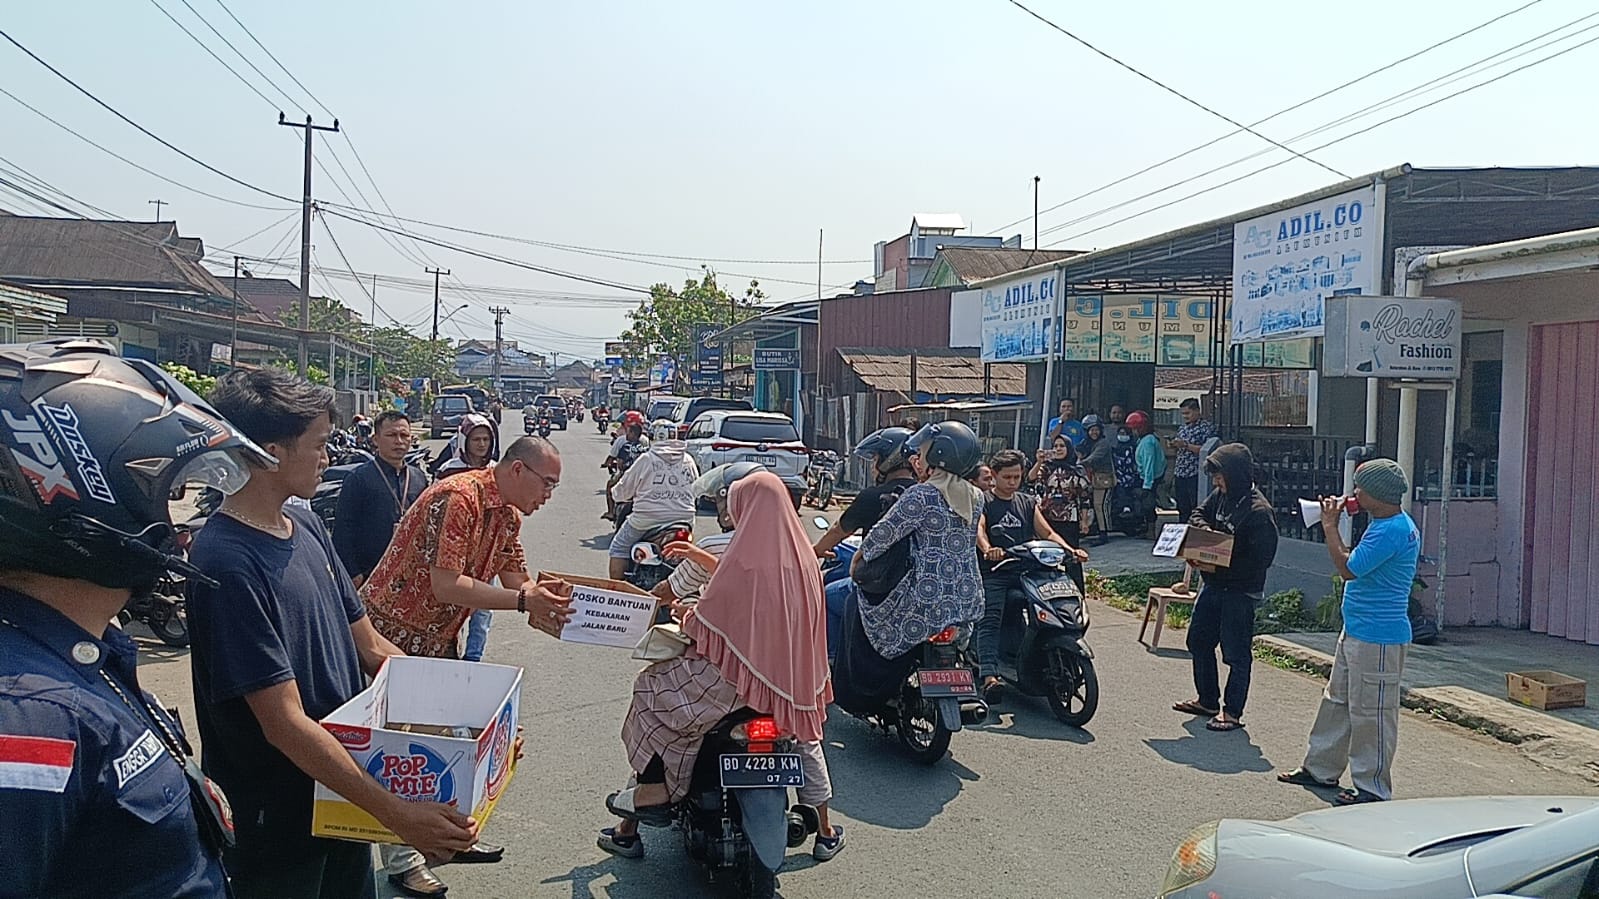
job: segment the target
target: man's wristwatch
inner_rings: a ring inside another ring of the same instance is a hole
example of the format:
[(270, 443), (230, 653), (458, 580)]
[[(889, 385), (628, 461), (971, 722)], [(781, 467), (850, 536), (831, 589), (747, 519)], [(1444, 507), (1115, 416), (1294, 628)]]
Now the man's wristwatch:
[(526, 601), (526, 595), (524, 590), (518, 588), (517, 595), (517, 611), (522, 614), (527, 614)]

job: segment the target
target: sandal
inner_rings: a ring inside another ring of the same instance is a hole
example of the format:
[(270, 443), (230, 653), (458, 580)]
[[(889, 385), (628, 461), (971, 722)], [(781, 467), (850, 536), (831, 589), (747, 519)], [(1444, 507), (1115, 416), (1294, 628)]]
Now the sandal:
[(1003, 702), (1005, 691), (1005, 684), (1003, 680), (998, 678), (991, 678), (984, 683), (982, 690), (984, 702), (990, 705), (997, 705)]
[(1220, 714), (1221, 709), (1208, 709), (1201, 705), (1196, 701), (1184, 701), (1173, 704), (1172, 709), (1181, 713), (1199, 716), (1214, 717)]
[(1277, 773), (1277, 780), (1282, 783), (1307, 787), (1314, 787), (1329, 788), (1338, 786), (1338, 780), (1324, 781), (1317, 779), (1302, 767), (1289, 771)]
[(1347, 788), (1339, 792), (1334, 801), (1337, 806), (1345, 806), (1386, 801), (1381, 797), (1368, 791), (1360, 789)]
[(619, 835), (614, 828), (604, 828), (600, 832), (597, 842), (598, 847), (606, 851), (624, 858), (640, 858), (645, 854), (640, 835), (625, 836)]
[(1225, 719), (1218, 715), (1206, 723), (1206, 728), (1212, 731), (1224, 732), (1242, 729), (1244, 725), (1241, 721), (1237, 720)]
[(628, 820), (634, 820), (643, 825), (663, 828), (672, 825), (672, 806), (667, 804), (638, 807), (634, 804), (636, 788), (631, 787), (623, 791), (609, 795), (605, 803), (608, 811), (620, 818)]

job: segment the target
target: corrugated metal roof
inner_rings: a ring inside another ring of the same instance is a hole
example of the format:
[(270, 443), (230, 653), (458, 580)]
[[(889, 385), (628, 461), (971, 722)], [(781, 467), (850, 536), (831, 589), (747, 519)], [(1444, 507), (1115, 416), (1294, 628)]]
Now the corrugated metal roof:
[[(985, 395), (983, 364), (975, 350), (969, 352), (947, 348), (930, 348), (916, 351), (916, 390), (920, 393), (954, 397), (959, 396), (976, 397)], [(838, 355), (871, 389), (909, 395), (911, 391), (911, 352), (900, 348), (839, 348)], [(989, 392), (994, 395), (1019, 396), (1026, 394), (1026, 366), (1022, 364), (1001, 363), (992, 365)]]
[(1009, 248), (943, 247), (939, 251), (961, 284), (971, 284), (977, 281), (994, 278), (1043, 264), (1078, 255), (1085, 251), (1044, 249), (1030, 250)]
[(31, 290), (21, 286), (0, 282), (0, 306), (8, 307), (15, 313), (38, 315), (43, 318), (52, 319), (56, 315), (64, 315), (67, 310), (67, 301), (61, 298)]
[(27, 282), (69, 282), (89, 284), (158, 285), (178, 287), (213, 296), (229, 296), (228, 291), (200, 264), (204, 250), (198, 238), (180, 238), (174, 222), (134, 222), (35, 217), (0, 214), (0, 277)]

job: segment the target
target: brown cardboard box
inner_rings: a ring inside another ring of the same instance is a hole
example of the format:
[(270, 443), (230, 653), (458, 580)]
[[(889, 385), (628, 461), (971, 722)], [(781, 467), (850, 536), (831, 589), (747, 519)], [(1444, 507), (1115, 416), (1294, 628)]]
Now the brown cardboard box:
[(1211, 565), (1218, 567), (1229, 567), (1233, 551), (1234, 539), (1231, 535), (1189, 525), (1178, 553), (1179, 557), (1191, 563)]
[(1582, 707), (1586, 704), (1586, 681), (1549, 670), (1535, 670), (1531, 671), (1507, 673), (1507, 692), (1509, 700), (1543, 710)]

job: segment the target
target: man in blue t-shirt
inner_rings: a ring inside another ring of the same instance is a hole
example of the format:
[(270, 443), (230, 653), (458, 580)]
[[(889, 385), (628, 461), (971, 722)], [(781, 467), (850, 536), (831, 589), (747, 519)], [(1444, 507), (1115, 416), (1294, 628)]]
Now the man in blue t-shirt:
[(1041, 447), (1046, 449), (1055, 436), (1064, 435), (1072, 442), (1075, 447), (1081, 448), (1086, 438), (1086, 430), (1080, 421), (1076, 419), (1074, 399), (1062, 399), (1058, 408), (1058, 415), (1049, 420)]
[(1372, 519), (1353, 552), (1345, 548), (1337, 527), (1342, 498), (1323, 498), (1321, 516), (1329, 553), (1336, 571), (1345, 580), (1342, 608), (1344, 623), (1326, 690), (1309, 737), (1309, 749), (1301, 768), (1279, 774), (1280, 781), (1302, 785), (1334, 786), (1347, 765), (1354, 785), (1340, 792), (1336, 801), (1341, 805), (1387, 800), (1392, 797), (1391, 770), (1398, 733), (1401, 676), (1411, 630), (1407, 609), (1420, 553), (1420, 531), (1400, 506), (1410, 487), (1405, 473), (1396, 461), (1376, 458), (1359, 466), (1354, 477), (1356, 502)]

